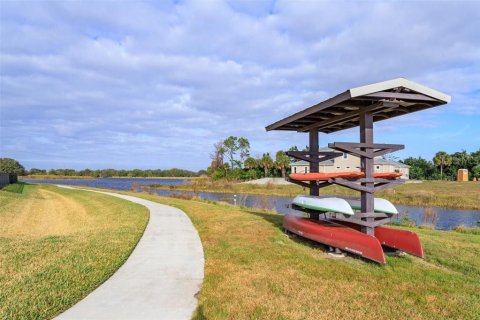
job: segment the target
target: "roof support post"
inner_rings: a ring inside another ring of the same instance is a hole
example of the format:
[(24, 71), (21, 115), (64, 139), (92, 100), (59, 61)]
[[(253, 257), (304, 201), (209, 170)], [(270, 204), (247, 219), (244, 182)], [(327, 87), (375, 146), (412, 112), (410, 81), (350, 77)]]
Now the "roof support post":
[[(319, 133), (317, 129), (313, 129), (309, 131), (309, 152), (311, 160), (313, 158), (318, 159), (319, 155)], [(319, 194), (319, 187), (316, 182), (317, 181), (311, 181), (310, 184), (310, 195), (314, 196), (318, 196)], [(319, 172), (319, 163), (316, 161), (312, 161), (309, 165), (310, 172)]]
[[(373, 113), (368, 111), (360, 114), (360, 143), (373, 144)], [(368, 153), (368, 157), (361, 155), (361, 169), (365, 174), (365, 179), (368, 181), (373, 181), (374, 175), (374, 164), (373, 154), (374, 150), (371, 148), (361, 148), (362, 151)], [(365, 218), (367, 222), (374, 222), (374, 193), (363, 191), (361, 193), (361, 212), (373, 216)], [(362, 227), (363, 232), (370, 235), (374, 235), (374, 227)], [(365, 182), (360, 184), (369, 189), (374, 189), (374, 182)]]

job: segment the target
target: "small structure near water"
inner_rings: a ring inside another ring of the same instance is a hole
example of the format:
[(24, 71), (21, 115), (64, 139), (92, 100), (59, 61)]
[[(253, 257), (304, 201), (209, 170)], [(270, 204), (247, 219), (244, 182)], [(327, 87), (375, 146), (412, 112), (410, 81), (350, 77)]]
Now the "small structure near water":
[(469, 181), (469, 174), (467, 169), (459, 169), (457, 172), (457, 181), (461, 182), (465, 182)]

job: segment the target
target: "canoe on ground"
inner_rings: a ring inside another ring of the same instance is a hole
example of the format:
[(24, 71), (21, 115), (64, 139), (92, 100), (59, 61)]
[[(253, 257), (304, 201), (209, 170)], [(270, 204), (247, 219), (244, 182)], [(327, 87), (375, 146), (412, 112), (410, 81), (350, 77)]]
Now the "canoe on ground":
[(341, 213), (347, 215), (353, 215), (354, 213), (349, 203), (345, 200), (341, 198), (331, 197), (326, 198), (322, 198), (313, 196), (298, 195), (293, 200), (293, 204), (303, 208), (325, 212), (332, 212)]
[[(424, 256), (423, 248), (420, 240), (417, 234), (413, 232), (405, 230), (401, 230), (388, 227), (379, 226), (375, 228), (374, 235), (383, 246), (389, 247), (398, 250), (423, 258)], [(353, 229), (359, 231), (361, 231), (362, 226), (358, 225), (354, 223), (343, 221), (334, 221), (337, 223)]]
[[(355, 171), (356, 172), (345, 172), (323, 173), (294, 173), (289, 175), (290, 179), (298, 181), (325, 181), (332, 178), (357, 179), (364, 177), (364, 173)], [(393, 172), (382, 172), (380, 173), (374, 173), (374, 178), (391, 179), (395, 179), (401, 177), (402, 175), (401, 173)]]
[[(398, 211), (394, 205), (389, 201), (385, 199), (381, 198), (374, 198), (374, 211), (377, 212), (385, 213), (390, 214), (398, 214)], [(361, 200), (358, 198), (344, 198), (354, 210), (361, 210)]]
[(386, 262), (380, 242), (377, 238), (363, 233), (343, 225), (323, 220), (314, 220), (298, 217), (291, 215), (285, 215), (283, 221), (283, 225), (285, 229), (296, 234), (308, 239), (322, 243), (363, 257), (370, 260), (383, 264)]

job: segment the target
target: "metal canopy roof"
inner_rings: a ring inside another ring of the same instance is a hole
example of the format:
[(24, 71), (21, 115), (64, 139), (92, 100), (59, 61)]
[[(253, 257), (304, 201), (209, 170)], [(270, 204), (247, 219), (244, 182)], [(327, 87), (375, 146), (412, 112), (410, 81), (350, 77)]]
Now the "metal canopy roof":
[(395, 79), (350, 89), (333, 97), (265, 127), (267, 131), (276, 130), (282, 130), (304, 132), (315, 130), (325, 133), (330, 133), (358, 126), (360, 113), (369, 111), (373, 113), (373, 121), (379, 121), (429, 108), (439, 106), (448, 103), (452, 99), (448, 95), (403, 78)]

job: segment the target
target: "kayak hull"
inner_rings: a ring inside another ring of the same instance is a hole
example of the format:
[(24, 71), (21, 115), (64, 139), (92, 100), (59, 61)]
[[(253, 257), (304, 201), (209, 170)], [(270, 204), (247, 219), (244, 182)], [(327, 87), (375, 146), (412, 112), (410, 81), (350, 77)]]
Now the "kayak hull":
[(298, 195), (293, 199), (292, 203), (296, 205), (305, 209), (315, 210), (322, 212), (333, 212), (345, 214), (350, 216), (354, 214), (353, 210), (347, 201), (341, 198), (331, 197), (327, 197), (321, 198), (316, 196), (312, 196)]
[(382, 264), (386, 263), (381, 244), (378, 239), (343, 225), (323, 220), (313, 220), (290, 215), (285, 215), (283, 221), (283, 225), (286, 230), (311, 240), (358, 255), (362, 257), (376, 262)]
[[(385, 199), (381, 198), (374, 198), (374, 211), (376, 212), (380, 212), (388, 214), (398, 214), (398, 211), (394, 205), (389, 201)], [(361, 200), (356, 198), (345, 198), (346, 202), (348, 202), (350, 206), (351, 206), (353, 210), (361, 210)]]
[[(424, 253), (422, 245), (420, 240), (417, 234), (411, 231), (395, 229), (387, 227), (380, 226), (375, 228), (374, 235), (382, 245), (391, 248), (402, 251), (421, 258), (424, 258)], [(350, 228), (360, 231), (362, 226), (352, 223), (343, 221), (337, 221), (335, 222)]]

